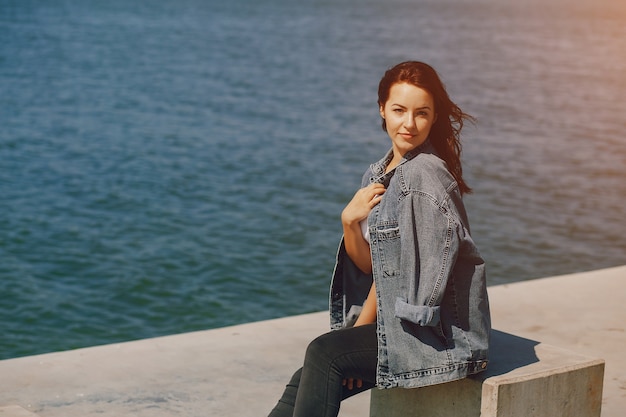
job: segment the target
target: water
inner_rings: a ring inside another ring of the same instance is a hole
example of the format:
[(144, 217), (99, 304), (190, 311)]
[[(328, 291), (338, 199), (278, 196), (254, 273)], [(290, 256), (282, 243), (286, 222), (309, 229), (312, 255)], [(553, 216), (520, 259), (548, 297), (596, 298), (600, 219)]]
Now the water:
[(380, 129), (376, 105), (376, 85), (384, 69), (404, 59), (422, 59), (438, 68), (453, 98), (480, 121), (465, 134), (465, 172), (476, 193), (466, 198), (474, 235), (488, 263), (490, 285), (625, 264), (626, 259), (625, 184), (626, 160), (626, 7), (618, 1), (558, 0), (522, 2), (445, 0), (330, 1), (284, 0), (179, 1), (147, 0), (134, 2), (4, 0), (0, 6), (0, 196), (0, 359), (189, 331), (320, 310), (327, 307), (327, 289), (340, 232), (339, 213), (353, 193), (366, 166), (384, 153), (389, 141)]

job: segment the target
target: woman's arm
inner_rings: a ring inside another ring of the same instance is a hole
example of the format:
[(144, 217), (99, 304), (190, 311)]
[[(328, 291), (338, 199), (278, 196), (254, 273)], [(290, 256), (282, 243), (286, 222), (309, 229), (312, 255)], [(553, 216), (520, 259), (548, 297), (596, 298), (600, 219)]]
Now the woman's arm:
[(370, 246), (364, 239), (359, 222), (356, 221), (351, 223), (343, 223), (344, 244), (347, 254), (355, 265), (364, 273), (369, 274), (372, 272), (372, 261), (371, 257)]
[(373, 281), (367, 298), (363, 306), (363, 308), (357, 320), (354, 325), (354, 327), (366, 324), (374, 323), (376, 319), (377, 310), (376, 301), (377, 303), (375, 283)]
[[(377, 308), (376, 304), (377, 302), (376, 291), (374, 282), (373, 282), (363, 307), (362, 311), (354, 325), (355, 327), (372, 323), (376, 321)], [(357, 388), (361, 388), (364, 382), (360, 379), (350, 378), (345, 378), (343, 381), (343, 385), (347, 387), (350, 391), (356, 386)]]

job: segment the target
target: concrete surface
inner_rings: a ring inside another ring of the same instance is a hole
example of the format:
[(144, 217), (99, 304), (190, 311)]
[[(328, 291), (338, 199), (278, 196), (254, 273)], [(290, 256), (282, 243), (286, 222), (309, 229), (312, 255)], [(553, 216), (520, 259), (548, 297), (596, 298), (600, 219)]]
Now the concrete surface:
[[(188, 416), (225, 416), (242, 417), (267, 415), (279, 397), (290, 376), (301, 364), (306, 346), (312, 338), (328, 329), (328, 313), (315, 313), (218, 329), (130, 342), (0, 361), (0, 406), (17, 405), (42, 417), (131, 416), (135, 417)], [(347, 404), (342, 411), (341, 417), (367, 416), (369, 405), (369, 393)], [(19, 417), (9, 414), (0, 417)]]
[[(328, 329), (327, 312), (310, 314), (198, 332), (0, 361), (0, 417), (32, 417), (32, 413), (45, 417), (127, 416), (137, 417), (186, 416), (264, 416), (273, 407), (291, 373), (301, 364), (305, 347), (312, 338)], [(626, 321), (626, 266), (500, 286), (489, 287), (494, 328), (532, 340), (539, 341), (589, 356), (606, 359), (602, 417), (622, 417), (626, 408), (626, 358), (622, 352), (626, 339), (624, 328)], [(342, 406), (340, 417), (368, 416), (369, 393), (353, 397)]]
[(602, 417), (622, 417), (626, 415), (626, 355), (623, 350), (626, 344), (626, 266), (490, 287), (489, 292), (492, 311), (492, 324), (494, 328), (526, 338), (566, 349), (580, 354), (605, 360), (605, 368), (602, 413)]
[(10, 406), (0, 407), (0, 417), (37, 417), (36, 414), (30, 412), (19, 406), (14, 405)]
[(415, 389), (405, 389), (375, 390), (371, 392), (370, 417), (562, 417), (600, 417), (604, 360), (589, 357), (557, 347), (494, 330), (492, 334), (489, 365), (486, 371), (466, 379)]

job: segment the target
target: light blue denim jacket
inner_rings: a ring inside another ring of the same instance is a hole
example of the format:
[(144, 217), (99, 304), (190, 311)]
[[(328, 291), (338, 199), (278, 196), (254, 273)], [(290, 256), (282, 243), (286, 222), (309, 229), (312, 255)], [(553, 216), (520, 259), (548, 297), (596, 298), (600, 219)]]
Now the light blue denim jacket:
[(379, 388), (403, 387), (410, 388), (442, 383), (462, 378), (486, 369), (490, 327), (490, 317), (484, 263), (469, 233), (469, 225), (457, 183), (428, 141), (406, 155), (399, 165), (387, 175), (384, 171), (392, 156), (391, 151), (382, 159), (370, 167), (363, 176), (362, 187), (376, 181), (385, 184), (387, 189), (380, 203), (370, 212), (368, 219), (373, 270), (372, 274), (364, 274), (352, 263), (341, 240), (330, 291), (331, 329), (353, 325), (366, 298), (373, 278), (376, 284), (378, 349), (377, 384)]

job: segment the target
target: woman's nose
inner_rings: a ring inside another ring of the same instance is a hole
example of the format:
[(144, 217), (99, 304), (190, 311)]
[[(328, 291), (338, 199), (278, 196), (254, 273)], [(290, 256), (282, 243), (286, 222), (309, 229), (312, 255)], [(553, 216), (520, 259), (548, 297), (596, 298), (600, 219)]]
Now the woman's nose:
[(405, 127), (408, 128), (414, 128), (415, 126), (415, 119), (413, 115), (407, 112), (404, 122)]

